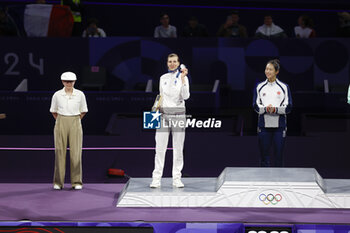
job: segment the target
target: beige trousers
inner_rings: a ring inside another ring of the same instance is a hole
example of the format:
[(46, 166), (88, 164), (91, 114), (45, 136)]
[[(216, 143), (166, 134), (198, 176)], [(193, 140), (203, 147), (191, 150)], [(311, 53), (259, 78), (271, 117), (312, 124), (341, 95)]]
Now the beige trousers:
[(82, 129), (80, 116), (68, 116), (58, 115), (56, 121), (54, 129), (55, 155), (54, 183), (62, 187), (64, 186), (65, 175), (66, 165), (66, 161), (67, 143), (69, 143), (70, 151), (70, 173), (71, 183), (73, 187), (76, 185), (82, 185)]

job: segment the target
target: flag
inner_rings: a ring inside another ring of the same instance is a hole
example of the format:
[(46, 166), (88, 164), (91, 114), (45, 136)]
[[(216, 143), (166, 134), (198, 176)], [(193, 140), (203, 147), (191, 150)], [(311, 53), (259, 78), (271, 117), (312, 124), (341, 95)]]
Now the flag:
[(31, 37), (67, 37), (71, 36), (71, 34), (74, 22), (72, 14), (68, 6), (55, 5), (47, 4), (28, 4), (23, 6), (10, 6), (8, 11), (9, 15), (13, 18), (22, 34)]

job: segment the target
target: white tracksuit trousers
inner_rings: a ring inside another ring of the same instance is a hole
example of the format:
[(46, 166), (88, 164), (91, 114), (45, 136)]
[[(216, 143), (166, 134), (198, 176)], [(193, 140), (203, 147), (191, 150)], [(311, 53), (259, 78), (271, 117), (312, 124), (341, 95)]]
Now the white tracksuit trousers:
[(180, 179), (182, 175), (181, 173), (183, 166), (183, 152), (185, 136), (185, 127), (179, 127), (178, 122), (181, 121), (186, 121), (185, 115), (181, 115), (171, 116), (163, 113), (162, 120), (163, 120), (161, 129), (157, 129), (155, 137), (156, 145), (155, 163), (155, 167), (151, 177), (155, 180), (161, 179), (163, 172), (166, 151), (167, 149), (169, 137), (170, 132), (172, 132), (173, 159), (173, 163), (172, 174), (173, 180)]

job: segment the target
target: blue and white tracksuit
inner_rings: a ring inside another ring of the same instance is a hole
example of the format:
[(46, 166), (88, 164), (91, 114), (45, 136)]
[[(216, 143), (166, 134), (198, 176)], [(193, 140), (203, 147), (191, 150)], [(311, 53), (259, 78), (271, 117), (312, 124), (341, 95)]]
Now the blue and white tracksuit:
[[(292, 106), (292, 97), (288, 85), (276, 79), (273, 83), (266, 80), (258, 84), (257, 85), (254, 92), (253, 103), (254, 110), (258, 113), (258, 138), (261, 155), (261, 166), (267, 167), (270, 166), (270, 156), (269, 152), (272, 142), (274, 146), (275, 158), (274, 166), (279, 167), (283, 166), (283, 149), (285, 141), (287, 127), (286, 116), (291, 110)], [(274, 114), (268, 113), (267, 108), (270, 104), (277, 109)]]

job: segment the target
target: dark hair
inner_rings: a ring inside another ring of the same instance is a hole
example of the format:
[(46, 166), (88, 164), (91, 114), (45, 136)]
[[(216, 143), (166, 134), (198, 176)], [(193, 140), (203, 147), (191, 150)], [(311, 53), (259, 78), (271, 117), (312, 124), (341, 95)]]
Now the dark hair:
[(99, 22), (98, 21), (96, 18), (89, 18), (87, 21), (87, 25), (96, 24), (97, 26)]
[(195, 16), (191, 16), (189, 19), (189, 21), (198, 21), (197, 17)]
[(266, 63), (268, 64), (272, 64), (274, 66), (275, 70), (275, 71), (279, 71), (280, 69), (280, 61), (277, 59), (272, 59), (274, 60), (270, 60)]
[(160, 19), (162, 19), (166, 14), (169, 18), (169, 16), (166, 12), (162, 12), (160, 15)]
[(305, 26), (308, 27), (313, 28), (314, 26), (313, 20), (310, 16), (306, 15), (302, 15), (300, 16)]
[(229, 15), (239, 15), (239, 12), (236, 10), (232, 10), (234, 11), (231, 11)]

